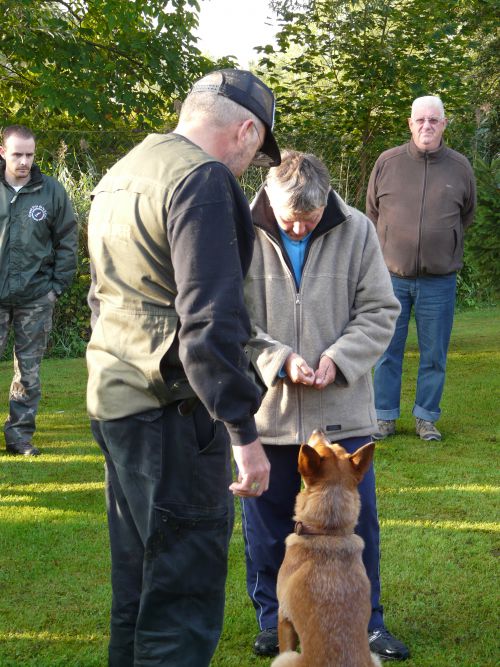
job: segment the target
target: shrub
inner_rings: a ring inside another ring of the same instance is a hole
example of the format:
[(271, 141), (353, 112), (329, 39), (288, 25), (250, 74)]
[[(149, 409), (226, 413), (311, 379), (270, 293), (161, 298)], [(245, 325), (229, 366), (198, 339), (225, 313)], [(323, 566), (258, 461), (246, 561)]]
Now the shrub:
[(56, 304), (54, 315), (53, 329), (47, 353), (49, 356), (64, 357), (83, 356), (90, 333), (90, 314), (87, 302), (87, 295), (90, 285), (90, 268), (88, 254), (87, 231), (88, 215), (91, 201), (90, 195), (99, 176), (90, 155), (86, 155), (85, 170), (78, 166), (73, 172), (68, 168), (67, 147), (65, 143), (61, 142), (53, 172), (55, 177), (60, 181), (65, 188), (73, 204), (79, 228), (78, 264), (74, 280), (67, 292), (63, 294)]
[[(58, 357), (71, 357), (83, 355), (90, 335), (90, 312), (86, 300), (90, 282), (90, 271), (87, 238), (87, 223), (91, 200), (90, 195), (94, 186), (100, 178), (100, 173), (89, 153), (88, 145), (80, 140), (78, 153), (61, 140), (58, 152), (49, 154), (46, 161), (41, 163), (42, 170), (52, 174), (63, 184), (73, 204), (79, 227), (78, 267), (71, 287), (58, 301), (55, 308), (53, 329), (47, 355)], [(458, 277), (457, 288), (457, 302), (459, 307), (466, 308), (493, 303), (500, 290), (499, 184), (500, 180), (500, 158), (486, 161), (478, 157), (473, 161), (478, 187), (478, 205), (475, 222), (467, 233), (465, 241), (464, 266)], [(322, 156), (330, 166), (334, 188), (351, 203), (364, 200), (364, 196), (360, 189), (359, 170), (356, 166), (359, 156), (350, 155), (334, 164), (327, 157)], [(267, 172), (257, 168), (251, 168), (243, 176), (241, 184), (250, 202), (264, 181)], [(11, 338), (2, 358), (11, 358)], [(299, 146), (303, 150), (312, 150), (312, 146)]]
[(500, 289), (500, 236), (499, 232), (500, 222), (500, 157), (487, 162), (477, 156), (474, 166), (477, 181), (478, 201), (475, 221), (466, 236), (465, 247), (465, 259), (472, 272), (476, 273), (478, 282), (485, 291), (497, 296)]

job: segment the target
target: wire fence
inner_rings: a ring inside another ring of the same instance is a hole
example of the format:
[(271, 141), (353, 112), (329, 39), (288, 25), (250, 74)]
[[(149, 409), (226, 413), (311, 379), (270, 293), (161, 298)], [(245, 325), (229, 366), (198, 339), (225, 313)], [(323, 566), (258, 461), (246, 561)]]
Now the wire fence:
[[(118, 131), (102, 131), (59, 129), (50, 129), (37, 137), (37, 160), (48, 173), (53, 173), (63, 165), (77, 180), (82, 174), (97, 181), (106, 170), (146, 136), (147, 132), (141, 129), (133, 129)], [(332, 185), (342, 198), (352, 205), (364, 211), (364, 201), (369, 176), (374, 163), (380, 153), (384, 150), (408, 140), (408, 132), (403, 130), (399, 137), (388, 139), (381, 138), (356, 148), (347, 149), (338, 138), (318, 135), (313, 139), (306, 136), (278, 136), (280, 146), (314, 153), (323, 159), (330, 170)], [(475, 127), (466, 132), (448, 131), (445, 136), (448, 145), (473, 160), (476, 154), (487, 158), (495, 148), (495, 138), (488, 134), (482, 135)], [(250, 201), (266, 177), (265, 170), (250, 168), (240, 181)]]
[[(79, 264), (75, 279), (70, 289), (57, 303), (49, 351), (52, 356), (77, 356), (83, 354), (90, 332), (89, 314), (86, 299), (90, 281), (87, 244), (87, 222), (91, 192), (104, 172), (144, 138), (148, 132), (142, 130), (112, 131), (87, 131), (67, 129), (53, 129), (37, 135), (37, 161), (45, 172), (56, 176), (67, 190), (78, 217), (80, 229)], [(383, 141), (349, 150), (337, 139), (328, 136), (325, 140), (294, 136), (278, 136), (279, 146), (315, 153), (326, 163), (330, 170), (332, 186), (345, 201), (363, 211), (367, 183), (373, 165), (380, 152), (408, 139), (408, 133), (402, 133), (401, 137), (385, 145)], [(476, 154), (487, 158), (493, 149), (494, 142), (490, 136), (482, 137), (476, 132), (446, 134), (447, 144), (473, 160)], [(241, 177), (241, 185), (250, 201), (266, 179), (266, 170), (252, 167)], [(467, 266), (462, 272), (458, 298), (464, 302), (475, 299), (477, 290), (470, 278)], [(11, 353), (9, 344), (3, 354), (4, 360)]]

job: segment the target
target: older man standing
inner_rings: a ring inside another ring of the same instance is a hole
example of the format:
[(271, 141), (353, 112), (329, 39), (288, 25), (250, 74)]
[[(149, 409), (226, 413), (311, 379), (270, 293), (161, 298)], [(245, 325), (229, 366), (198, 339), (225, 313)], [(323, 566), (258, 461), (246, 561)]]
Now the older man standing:
[(464, 232), (473, 222), (476, 192), (474, 175), (469, 161), (462, 155), (446, 146), (441, 138), (447, 124), (441, 99), (433, 95), (414, 99), (409, 124), (412, 137), (410, 142), (383, 152), (376, 161), (369, 182), (366, 208), (367, 214), (375, 224), (386, 264), (390, 272), (395, 293), (402, 307), (391, 343), (375, 367), (374, 382), (378, 429), (373, 438), (383, 439), (396, 433), (396, 420), (400, 415), (400, 402), (402, 367), (410, 314), (413, 307), (416, 321), (420, 358), (413, 415), (416, 419), (416, 432), (422, 440), (441, 440), (441, 434), (435, 425), (441, 414), (440, 403), (444, 387), (447, 352), (453, 323), (456, 287), (456, 273), (462, 266)]
[[(214, 72), (197, 82), (184, 102), (177, 127), (171, 134), (152, 134), (109, 170), (94, 191), (89, 220), (89, 249), (95, 272), (95, 295), (91, 302), (99, 311), (87, 353), (89, 376), (87, 398), (93, 433), (105, 456), (107, 505), (112, 561), (112, 603), (109, 666), (207, 667), (215, 650), (222, 626), (228, 545), (232, 524), (234, 495), (260, 496), (268, 487), (269, 463), (258, 438), (253, 414), (260, 404), (260, 393), (249, 373), (244, 348), (251, 331), (243, 297), (243, 279), (250, 265), (254, 236), (249, 206), (236, 180), (253, 161), (280, 164), (280, 153), (272, 133), (275, 100), (271, 90), (250, 72), (230, 69)], [(239, 479), (231, 484), (230, 440), (239, 471)]]

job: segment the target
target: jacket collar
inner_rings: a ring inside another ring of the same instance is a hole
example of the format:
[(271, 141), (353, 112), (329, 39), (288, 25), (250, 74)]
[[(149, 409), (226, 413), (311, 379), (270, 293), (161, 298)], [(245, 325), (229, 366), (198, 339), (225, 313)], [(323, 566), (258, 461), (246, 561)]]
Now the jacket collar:
[[(38, 185), (42, 182), (42, 172), (36, 164), (33, 164), (30, 173), (30, 179), (23, 187)], [(9, 183), (6, 181), (5, 177), (6, 163), (4, 159), (0, 157), (0, 178), (1, 182), (8, 187), (11, 187)]]
[[(326, 207), (320, 222), (311, 234), (310, 242), (347, 220), (351, 216), (346, 205), (332, 188), (329, 193)], [(254, 225), (266, 232), (281, 244), (281, 239), (278, 226), (265, 189), (261, 187), (251, 204), (251, 208)]]
[(446, 145), (443, 140), (438, 148), (432, 151), (424, 151), (418, 148), (412, 138), (407, 145), (408, 147), (408, 152), (413, 159), (422, 160), (427, 159), (435, 162), (443, 158), (446, 153), (447, 153), (448, 149)]

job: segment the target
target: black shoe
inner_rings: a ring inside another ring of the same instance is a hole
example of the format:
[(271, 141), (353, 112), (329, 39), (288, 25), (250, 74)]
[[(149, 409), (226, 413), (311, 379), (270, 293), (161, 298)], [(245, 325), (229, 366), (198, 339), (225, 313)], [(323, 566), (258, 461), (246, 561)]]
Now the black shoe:
[(409, 658), (410, 653), (405, 644), (397, 639), (385, 628), (380, 628), (369, 633), (369, 640), (370, 650), (380, 658), (384, 660), (403, 661)]
[(260, 632), (257, 636), (254, 643), (254, 650), (257, 655), (266, 656), (273, 656), (277, 655), (279, 651), (278, 642), (278, 633), (277, 628), (268, 628)]
[(38, 456), (41, 452), (29, 442), (14, 442), (6, 445), (6, 452), (16, 455), (31, 456)]

